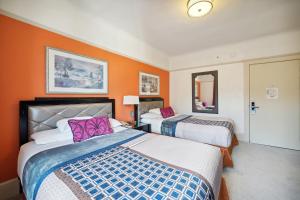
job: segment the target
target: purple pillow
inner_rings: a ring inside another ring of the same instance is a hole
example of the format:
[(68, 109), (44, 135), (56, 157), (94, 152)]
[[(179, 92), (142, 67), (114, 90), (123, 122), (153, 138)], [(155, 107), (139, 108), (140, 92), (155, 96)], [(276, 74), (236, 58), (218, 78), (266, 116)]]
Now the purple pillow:
[(164, 117), (162, 118), (167, 118), (175, 115), (174, 111), (171, 107), (165, 107), (167, 108), (162, 108), (160, 109), (161, 115)]
[(107, 116), (99, 116), (90, 119), (86, 119), (80, 120), (72, 119), (68, 120), (68, 123), (72, 131), (73, 135), (73, 141), (76, 142), (80, 142), (88, 139), (95, 136), (103, 135), (113, 133), (113, 129), (111, 128), (109, 120)]

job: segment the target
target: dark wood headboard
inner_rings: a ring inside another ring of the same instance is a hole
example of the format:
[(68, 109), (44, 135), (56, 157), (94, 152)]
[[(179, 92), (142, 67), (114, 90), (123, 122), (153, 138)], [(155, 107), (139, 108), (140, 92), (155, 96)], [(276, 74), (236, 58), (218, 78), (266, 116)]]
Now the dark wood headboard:
[[(109, 106), (108, 110), (102, 111), (107, 113), (109, 112), (111, 117), (115, 119), (115, 99), (110, 99), (106, 97), (102, 98), (93, 97), (89, 98), (65, 98), (55, 97), (51, 98), (45, 97), (38, 97), (34, 100), (24, 101), (20, 101), (19, 110), (19, 121), (20, 141), (20, 145), (21, 145), (29, 141), (29, 136), (32, 132), (32, 124), (39, 123), (47, 130), (53, 128), (53, 124), (55, 124), (58, 119), (64, 118), (73, 117), (77, 115), (72, 116), (72, 113), (65, 117), (59, 114), (61, 113), (54, 113), (59, 116), (54, 119), (50, 120), (52, 126), (49, 126), (49, 124), (44, 124), (41, 122), (30, 121), (33, 114), (31, 110), (35, 109), (35, 113), (39, 109), (42, 111), (50, 108), (54, 108), (55, 106), (59, 106), (59, 109), (64, 109), (64, 106), (69, 109), (69, 108), (73, 109), (72, 105), (78, 109), (78, 104), (88, 107), (95, 104), (98, 109), (98, 106), (105, 105)], [(93, 112), (91, 108), (90, 110), (84, 113)], [(98, 111), (97, 109), (97, 113), (91, 113), (94, 114), (98, 114), (102, 110)], [(32, 122), (30, 125), (29, 121)], [(81, 114), (83, 113), (78, 113)]]
[[(155, 105), (155, 107), (160, 107), (160, 108), (164, 107), (164, 99), (160, 97), (140, 97), (139, 99), (140, 103), (139, 105), (135, 105), (134, 108), (134, 113), (135, 121), (139, 122), (140, 120), (140, 115), (143, 114), (150, 109), (155, 108), (151, 105)], [(140, 111), (143, 110), (142, 112)], [(145, 108), (146, 107), (148, 108)]]

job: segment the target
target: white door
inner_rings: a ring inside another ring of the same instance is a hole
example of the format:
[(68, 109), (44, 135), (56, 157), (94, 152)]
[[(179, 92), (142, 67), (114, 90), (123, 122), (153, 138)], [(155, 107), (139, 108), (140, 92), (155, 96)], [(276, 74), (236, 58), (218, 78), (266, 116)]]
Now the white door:
[(255, 143), (293, 149), (300, 150), (300, 80), (300, 60), (292, 60), (286, 61), (250, 65), (250, 139), (251, 143)]

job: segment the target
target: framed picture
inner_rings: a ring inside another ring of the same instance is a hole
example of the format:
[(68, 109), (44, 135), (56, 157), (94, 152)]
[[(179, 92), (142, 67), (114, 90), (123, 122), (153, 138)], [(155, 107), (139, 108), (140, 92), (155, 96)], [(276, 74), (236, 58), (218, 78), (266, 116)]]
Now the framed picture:
[(46, 52), (47, 61), (46, 66), (46, 81), (47, 93), (57, 93), (98, 94), (108, 94), (108, 66), (107, 62), (100, 60), (79, 55), (53, 48), (47, 47)]
[(160, 77), (156, 75), (140, 72), (139, 75), (139, 94), (142, 95), (159, 95), (160, 91)]

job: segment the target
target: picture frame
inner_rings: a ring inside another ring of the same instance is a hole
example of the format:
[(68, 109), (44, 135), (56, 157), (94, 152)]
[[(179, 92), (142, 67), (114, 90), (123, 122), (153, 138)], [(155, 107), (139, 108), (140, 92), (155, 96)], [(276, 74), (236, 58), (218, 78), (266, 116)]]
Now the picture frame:
[(46, 47), (46, 88), (47, 94), (108, 94), (108, 63), (105, 61), (96, 59), (55, 48), (50, 47)]
[(149, 96), (158, 95), (160, 94), (160, 77), (156, 75), (146, 73), (142, 72), (140, 72), (139, 75), (139, 95), (145, 96)]

